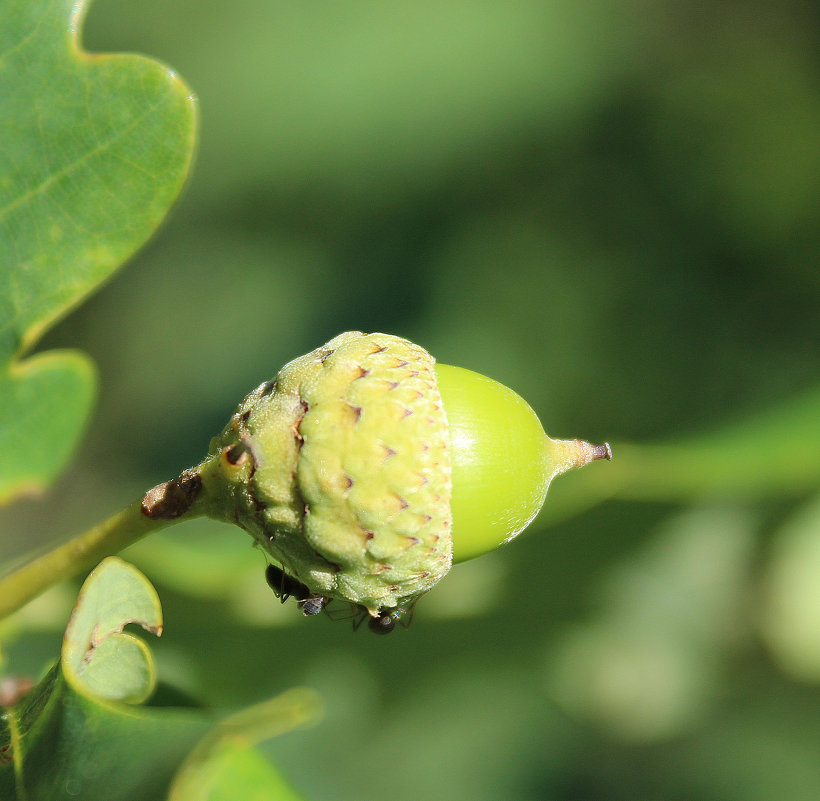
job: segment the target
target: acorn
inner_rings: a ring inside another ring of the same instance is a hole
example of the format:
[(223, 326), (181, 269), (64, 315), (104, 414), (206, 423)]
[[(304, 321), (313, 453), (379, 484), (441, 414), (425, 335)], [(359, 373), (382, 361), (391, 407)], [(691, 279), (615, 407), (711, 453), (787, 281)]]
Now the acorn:
[(222, 432), (212, 440), (207, 460), (168, 485), (153, 499), (155, 511), (178, 496), (181, 510), (193, 496), (210, 516), (238, 524), (285, 570), (273, 573), (282, 581), (283, 595), (294, 594), (318, 610), (330, 599), (344, 600), (369, 613), (373, 630), (390, 630), (399, 615), (446, 575), (452, 564), (484, 553), (516, 537), (540, 511), (552, 478), (566, 471), (612, 455), (608, 445), (595, 446), (581, 440), (550, 440), (532, 409), (513, 390), (470, 370), (438, 364), (425, 349), (405, 339), (381, 333), (347, 332), (283, 367), (274, 380), (262, 384), (244, 399)]

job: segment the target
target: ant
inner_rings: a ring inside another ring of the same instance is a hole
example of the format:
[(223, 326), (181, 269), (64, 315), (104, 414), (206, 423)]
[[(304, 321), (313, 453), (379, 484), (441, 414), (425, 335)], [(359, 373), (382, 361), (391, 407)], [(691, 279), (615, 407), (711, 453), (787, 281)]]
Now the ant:
[(382, 635), (391, 633), (394, 629), (397, 622), (401, 622), (405, 629), (409, 624), (409, 618), (405, 623), (402, 618), (406, 611), (400, 607), (390, 609), (385, 609), (380, 611), (378, 616), (374, 617), (370, 616), (368, 623), (368, 628), (371, 632)]
[(312, 616), (319, 614), (326, 607), (330, 600), (328, 597), (314, 594), (303, 584), (273, 564), (269, 564), (266, 569), (266, 580), (276, 596), (283, 603), (291, 596), (295, 597), (302, 609), (303, 615)]
[[(305, 616), (314, 616), (325, 610), (332, 598), (313, 594), (306, 586), (277, 566), (269, 564), (266, 569), (266, 580), (276, 596), (283, 603), (293, 595)], [(376, 634), (387, 634), (393, 631), (397, 622), (406, 628), (412, 616), (412, 608), (409, 615), (404, 607), (381, 610), (377, 616), (371, 616), (364, 607), (358, 606), (353, 616), (353, 629), (357, 630), (365, 618), (369, 616), (368, 629)]]

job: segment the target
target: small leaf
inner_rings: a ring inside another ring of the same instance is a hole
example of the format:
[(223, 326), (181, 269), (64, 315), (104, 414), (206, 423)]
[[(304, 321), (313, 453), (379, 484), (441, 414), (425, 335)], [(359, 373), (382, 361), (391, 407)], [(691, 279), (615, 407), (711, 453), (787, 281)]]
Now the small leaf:
[(80, 437), (96, 392), (93, 366), (83, 354), (55, 352), (19, 361), (19, 357), (33, 346), (47, 328), (90, 293), (141, 246), (161, 222), (181, 188), (190, 167), (196, 135), (196, 108), (193, 96), (172, 70), (153, 60), (134, 55), (91, 55), (80, 50), (79, 29), (89, 0), (0, 0), (0, 71), (3, 95), (0, 111), (0, 405), (0, 503), (17, 494), (46, 485), (61, 469)]
[(135, 700), (146, 695), (155, 680), (148, 646), (121, 631), (127, 623), (137, 623), (159, 634), (162, 623), (158, 599), (152, 586), (136, 569), (114, 556), (103, 561), (85, 581), (65, 634), (62, 661), (53, 667), (41, 682), (10, 709), (0, 708), (0, 798), (4, 801), (66, 801), (77, 798), (111, 801), (165, 801), (172, 787), (176, 801), (216, 801), (233, 798), (284, 801), (300, 801), (268, 761), (252, 747), (258, 742), (312, 722), (317, 717), (318, 697), (311, 690), (297, 689), (238, 713), (215, 725), (214, 714), (197, 708), (131, 706), (115, 699)]
[(172, 795), (168, 801), (235, 801), (240, 798), (244, 801), (302, 801), (302, 797), (294, 791), (266, 758), (253, 748), (237, 744), (230, 744), (221, 749), (207, 764), (203, 765), (201, 774), (196, 777), (196, 785), (186, 786), (181, 793)]
[(148, 647), (139, 639), (122, 631), (126, 624), (135, 623), (158, 635), (162, 632), (162, 618), (159, 600), (150, 582), (135, 568), (115, 556), (104, 560), (86, 579), (65, 633), (62, 655), (64, 673), (76, 690), (89, 692), (98, 697), (140, 704), (150, 695), (155, 683), (153, 661)]
[(161, 629), (161, 612), (155, 590), (137, 570), (114, 556), (98, 565), (83, 585), (64, 637), (61, 662), (54, 666), (43, 680), (3, 717), (9, 730), (4, 744), (0, 729), (0, 749), (5, 745), (9, 764), (0, 766), (0, 789), (15, 788), (15, 793), (0, 797), (50, 801), (73, 797), (121, 800), (162, 798), (178, 764), (211, 724), (210, 716), (199, 710), (134, 708), (114, 702), (116, 698), (136, 701), (147, 696), (154, 684), (154, 673), (150, 653), (144, 643), (121, 632), (126, 623), (135, 622), (158, 633)]
[(316, 693), (305, 688), (295, 688), (277, 697), (239, 712), (223, 721), (204, 738), (191, 753), (177, 775), (168, 801), (231, 801), (237, 797), (246, 801), (300, 801), (300, 797), (292, 790), (266, 759), (253, 748), (254, 744), (316, 721), (319, 711), (319, 701)]
[(798, 509), (774, 534), (763, 586), (760, 623), (763, 637), (780, 667), (791, 677), (810, 683), (820, 683), (820, 554), (820, 495)]

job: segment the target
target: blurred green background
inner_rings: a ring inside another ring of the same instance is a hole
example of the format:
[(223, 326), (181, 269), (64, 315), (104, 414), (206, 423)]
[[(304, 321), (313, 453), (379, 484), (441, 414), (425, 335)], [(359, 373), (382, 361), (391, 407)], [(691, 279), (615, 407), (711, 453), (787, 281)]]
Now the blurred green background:
[[(200, 458), (241, 397), (288, 361), (345, 329), (383, 330), (417, 340), (441, 360), (489, 374), (527, 397), (551, 434), (617, 443), (686, 440), (807, 397), (809, 416), (820, 422), (820, 273), (820, 10), (816, 3), (512, 0), (488, 2), (345, 2), (96, 0), (85, 26), (88, 49), (141, 51), (172, 64), (201, 97), (200, 155), (189, 188), (162, 231), (122, 273), (50, 333), (41, 346), (82, 348), (94, 356), (101, 374), (101, 400), (81, 454), (47, 496), (0, 512), (0, 550), (5, 558), (82, 530)], [(305, 798), (605, 801), (785, 801), (820, 798), (820, 508), (817, 472), (795, 482), (770, 464), (752, 431), (738, 443), (775, 490), (760, 493), (717, 486), (683, 494), (675, 482), (675, 447), (659, 466), (651, 502), (620, 500), (603, 464), (588, 468), (596, 493), (616, 497), (568, 518), (548, 511), (585, 485), (560, 478), (541, 517), (515, 545), (455, 569), (418, 607), (411, 629), (382, 638), (278, 605), (263, 581), (264, 560), (240, 531), (197, 521), (156, 536), (125, 553), (158, 585), (166, 616), (165, 637), (153, 644), (162, 678), (219, 707), (242, 707), (299, 683), (318, 688), (327, 714), (317, 727), (269, 742), (265, 749)], [(36, 672), (57, 653), (72, 588), (28, 609), (6, 654), (11, 670)], [(818, 449), (818, 431), (785, 413), (777, 418), (795, 456)]]

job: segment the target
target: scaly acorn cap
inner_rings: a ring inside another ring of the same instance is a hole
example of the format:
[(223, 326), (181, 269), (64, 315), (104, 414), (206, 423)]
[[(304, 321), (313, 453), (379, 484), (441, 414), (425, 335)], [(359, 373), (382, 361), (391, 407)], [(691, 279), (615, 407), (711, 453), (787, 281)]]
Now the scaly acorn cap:
[(423, 348), (392, 335), (347, 332), (283, 367), (274, 381), (262, 385), (244, 400), (223, 432), (212, 442), (209, 461), (202, 465), (203, 488), (210, 498), (222, 500), (209, 514), (236, 522), (251, 533), (265, 550), (315, 594), (347, 600), (365, 607), (372, 613), (405, 603), (430, 589), (450, 568), (452, 560), (451, 475), (447, 424), (437, 386), (433, 359)]
[(193, 472), (200, 477), (209, 515), (241, 525), (288, 572), (315, 594), (364, 606), (374, 618), (383, 610), (406, 606), (434, 586), (451, 568), (454, 548), (454, 526), (457, 558), (466, 559), (491, 549), (519, 533), (539, 511), (552, 477), (570, 468), (611, 456), (608, 446), (593, 446), (579, 440), (549, 440), (531, 408), (507, 387), (470, 371), (438, 364), (422, 347), (393, 335), (347, 332), (283, 367), (273, 382), (266, 382), (245, 398), (221, 434), (212, 440), (208, 458)]

